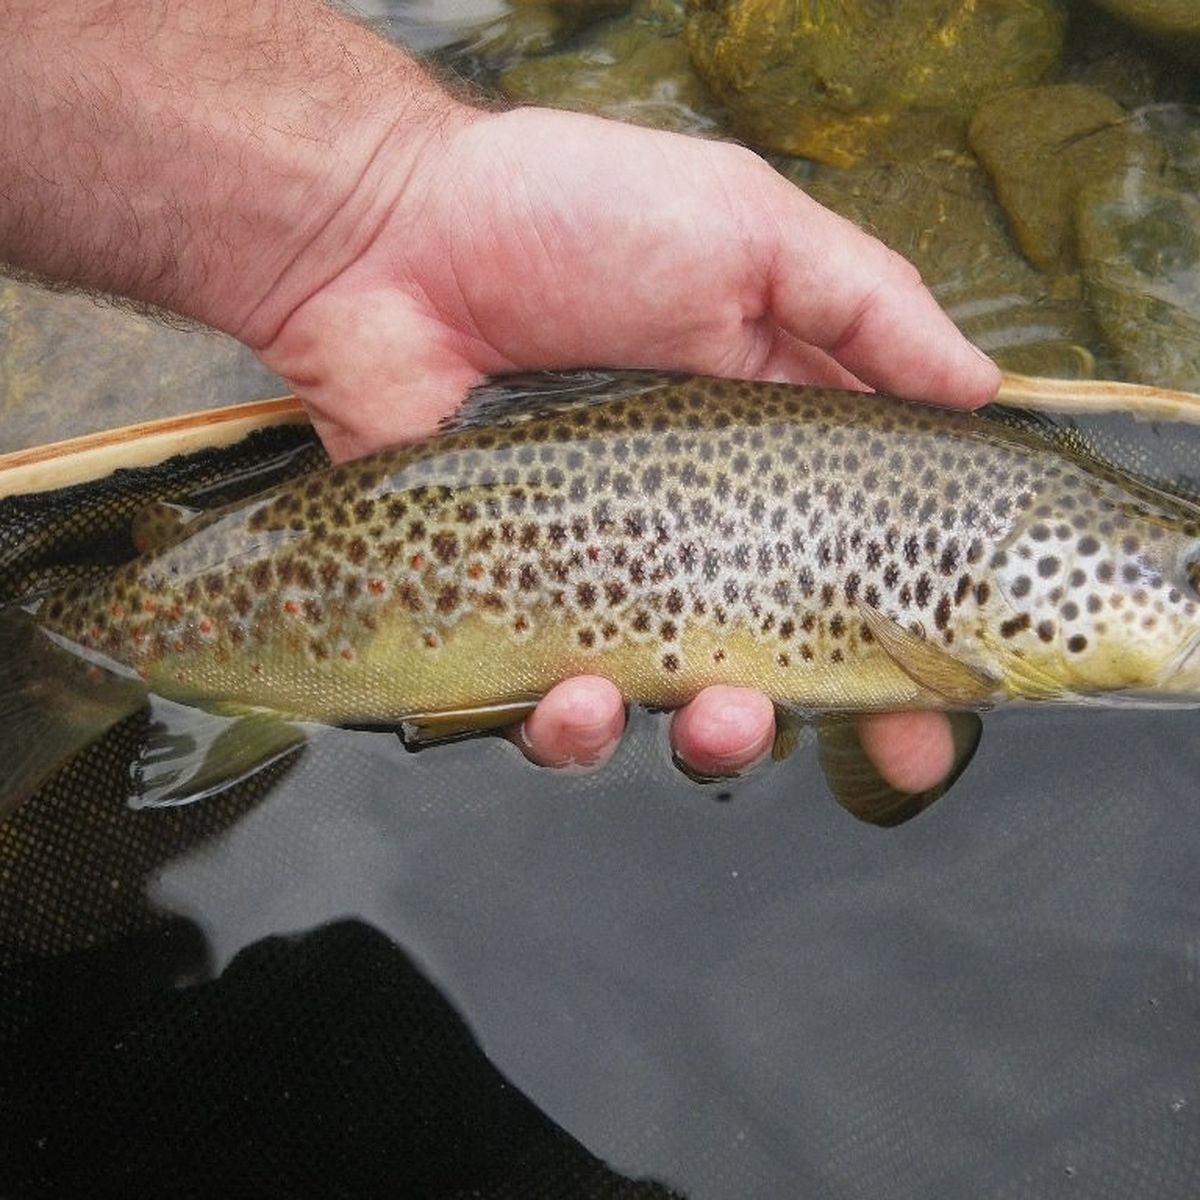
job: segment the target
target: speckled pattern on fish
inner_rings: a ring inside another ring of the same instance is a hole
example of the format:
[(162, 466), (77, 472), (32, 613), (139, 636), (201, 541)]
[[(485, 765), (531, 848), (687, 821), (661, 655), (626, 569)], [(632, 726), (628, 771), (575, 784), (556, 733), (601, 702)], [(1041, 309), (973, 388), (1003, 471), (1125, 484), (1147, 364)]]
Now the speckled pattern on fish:
[(300, 478), (246, 504), (202, 517), (171, 543), (118, 570), (100, 591), (74, 586), (45, 604), (40, 618), (54, 631), (137, 669), (151, 688), (185, 699), (215, 697), (333, 722), (368, 721), (542, 694), (556, 681), (582, 671), (610, 676), (630, 699), (671, 705), (716, 682), (752, 685), (796, 708), (849, 710), (947, 704), (880, 646), (863, 611), (874, 610), (990, 681), (992, 700), (1160, 685), (1166, 664), (1181, 660), (1196, 639), (1196, 511), (977, 417), (860, 395), (759, 383), (617, 374), (605, 377), (616, 396), (511, 416)]

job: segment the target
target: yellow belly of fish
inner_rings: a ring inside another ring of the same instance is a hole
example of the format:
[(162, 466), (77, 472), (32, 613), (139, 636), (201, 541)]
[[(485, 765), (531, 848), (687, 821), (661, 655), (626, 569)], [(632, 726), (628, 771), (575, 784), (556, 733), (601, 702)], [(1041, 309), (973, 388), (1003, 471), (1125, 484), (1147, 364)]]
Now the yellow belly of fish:
[(650, 639), (616, 638), (613, 645), (584, 651), (572, 623), (538, 625), (523, 639), (514, 639), (492, 621), (471, 615), (458, 621), (433, 648), (410, 623), (381, 628), (348, 659), (339, 657), (318, 661), (286, 645), (265, 646), (257, 660), (213, 651), (162, 663), (147, 680), (151, 688), (170, 698), (209, 705), (221, 702), (274, 709), (291, 716), (334, 724), (386, 722), (413, 714), (457, 710), (538, 698), (559, 681), (585, 673), (610, 678), (629, 701), (671, 708), (687, 701), (707, 686), (720, 684), (758, 688), (780, 704), (811, 710), (861, 710), (944, 706), (944, 701), (918, 685), (875, 645), (861, 645), (840, 663), (830, 662), (829, 648), (816, 641), (811, 661), (741, 626), (686, 626), (671, 648), (678, 664), (665, 669), (663, 643)]

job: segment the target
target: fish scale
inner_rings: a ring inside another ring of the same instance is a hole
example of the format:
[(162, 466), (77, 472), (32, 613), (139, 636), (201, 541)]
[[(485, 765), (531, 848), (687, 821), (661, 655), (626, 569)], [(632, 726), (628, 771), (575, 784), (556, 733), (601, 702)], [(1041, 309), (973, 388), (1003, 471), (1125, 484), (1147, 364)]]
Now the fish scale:
[[(984, 706), (997, 700), (1169, 686), (1163, 672), (1194, 644), (1196, 515), (1191, 506), (1098, 471), (1030, 436), (957, 413), (853, 394), (769, 384), (634, 374), (529, 393), (515, 410), (428, 441), (302, 477), (250, 502), (207, 515), (97, 588), (72, 587), (46, 603), (40, 619), (62, 637), (133, 668), (154, 691), (192, 703), (234, 702), (326, 722), (372, 722), (537, 697), (566, 675), (588, 672), (609, 676), (633, 700), (670, 706), (714, 682), (757, 686), (782, 705), (807, 710)], [(946, 669), (957, 665), (978, 688), (946, 685)]]

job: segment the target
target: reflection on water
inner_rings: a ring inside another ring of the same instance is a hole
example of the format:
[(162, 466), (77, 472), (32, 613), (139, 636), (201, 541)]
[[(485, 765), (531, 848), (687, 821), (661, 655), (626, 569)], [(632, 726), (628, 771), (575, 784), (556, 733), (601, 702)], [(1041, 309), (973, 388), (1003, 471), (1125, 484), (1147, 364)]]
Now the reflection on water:
[(1135, 1195), (1116, 1181), (1146, 1172), (1182, 1197), (1197, 1157), (1196, 919), (1195, 868), (1200, 839), (1181, 837), (1200, 756), (1184, 750), (1156, 769), (1150, 796), (1145, 759), (1129, 750), (1166, 736), (1186, 748), (1192, 716), (1122, 718), (1040, 713), (995, 720), (970, 784), (923, 821), (885, 835), (856, 824), (827, 799), (811, 761), (751, 776), (725, 804), (670, 771), (653, 718), (644, 717), (608, 771), (566, 782), (529, 768), (503, 743), (462, 746), (411, 758), (391, 739), (361, 734), (351, 791), (332, 804), (329, 791), (345, 765), (305, 762), (256, 810), (216, 839), (166, 866), (149, 890), (157, 904), (198, 924), (218, 970), (256, 940), (356, 916), (403, 946), (462, 1013), (495, 1066), (592, 1152), (632, 1175), (662, 1178), (689, 1195), (1004, 1195), (1019, 1182), (1043, 1195), (1071, 1172), (1083, 1195)]
[[(0, 1032), (1, 1190), (7, 1195), (601, 1196), (963, 1198), (1193, 1198), (1200, 1179), (1200, 921), (1196, 714), (1045, 710), (994, 714), (972, 769), (941, 804), (897, 831), (861, 826), (829, 799), (810, 753), (756, 772), (725, 791), (693, 785), (669, 766), (661, 718), (634, 713), (630, 738), (603, 772), (568, 777), (533, 769), (502, 741), (480, 741), (409, 755), (390, 734), (340, 733), (276, 769), (271, 786), (185, 809), (133, 813), (112, 801), (130, 750), (117, 742), (85, 760), (56, 802), (35, 802), (0, 834)], [(988, 347), (1034, 362), (1116, 365), (1169, 330), (1172, 350), (1188, 354), (1189, 330), (1135, 279), (1112, 316), (1086, 299), (1103, 280), (1075, 265), (1049, 273), (1024, 258), (979, 166), (958, 150), (915, 161), (780, 165), (917, 259), (946, 302)], [(594, 40), (618, 45), (631, 27), (565, 25), (539, 5), (378, 5), (397, 37), (443, 51), (476, 79), (511, 70), (534, 43), (595, 72)], [(1177, 197), (1195, 184), (1199, 124), (1188, 105), (1155, 106), (1189, 82), (1138, 42), (1113, 59), (1110, 26), (1080, 27), (1068, 79), (1102, 85), (1165, 145)], [(1122, 461), (1196, 491), (1199, 445), (1182, 430), (1097, 423), (1092, 436)], [(1195, 314), (1184, 221), (1169, 220), (1147, 254), (1108, 253), (1107, 265), (1161, 277), (1163, 263), (1184, 271), (1178, 312)], [(1106, 222), (1095, 236), (1144, 247), (1107, 209), (1101, 180), (1093, 209)], [(636, 16), (667, 38), (678, 7), (640, 4)], [(1140, 213), (1153, 189), (1126, 185), (1120, 195)]]

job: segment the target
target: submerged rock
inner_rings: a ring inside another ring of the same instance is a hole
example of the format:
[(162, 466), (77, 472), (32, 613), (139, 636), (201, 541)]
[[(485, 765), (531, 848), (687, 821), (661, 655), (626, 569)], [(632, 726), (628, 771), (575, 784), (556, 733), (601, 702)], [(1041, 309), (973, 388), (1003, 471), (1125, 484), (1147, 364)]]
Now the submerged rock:
[(1163, 42), (1169, 49), (1195, 60), (1200, 60), (1200, 4), (1195, 0), (1092, 0), (1095, 4), (1122, 19), (1138, 30)]
[(504, 70), (498, 82), (503, 93), (514, 100), (582, 111), (674, 131), (702, 134), (714, 133), (720, 126), (722, 111), (692, 65), (680, 33), (682, 14), (677, 8), (661, 2), (640, 6), (633, 14), (598, 25), (573, 51), (529, 59)]
[(1138, 36), (1129, 25), (1093, 5), (1090, 0), (1069, 0), (1069, 35), (1060, 69), (1055, 76), (1056, 82), (1081, 83), (1096, 88), (1128, 109), (1137, 109), (1149, 104), (1186, 100), (1196, 93), (1196, 80), (1176, 59), (1164, 54), (1151, 40)]
[(9, 451), (81, 434), (212, 407), (284, 394), (290, 389), (256, 360), (251, 351), (230, 338), (198, 328), (184, 329), (74, 293), (56, 292), (8, 280), (0, 284), (0, 449)]
[(1078, 203), (1078, 246), (1089, 300), (1113, 352), (1130, 378), (1169, 387), (1200, 391), (1200, 200), (1155, 178), (1114, 179), (1081, 192)]
[(1076, 83), (1015, 90), (991, 99), (981, 107), (970, 126), (970, 145), (989, 173), (1021, 249), (1035, 266), (1046, 271), (1064, 271), (1074, 266), (1074, 211), (1076, 195), (1085, 187), (1134, 170), (1154, 174), (1162, 171), (1166, 158), (1164, 147), (1145, 127), (1128, 120), (1124, 109), (1099, 91)]
[(687, 38), (693, 61), (716, 95), (731, 108), (739, 132), (760, 147), (846, 167), (872, 156), (911, 120), (929, 122), (932, 114), (962, 124), (984, 98), (1000, 90), (1035, 82), (1055, 63), (1062, 45), (1065, 17), (1057, 0), (897, 0), (881, 6), (876, 0), (786, 0), (689, 0)]
[(592, 21), (619, 13), (630, 7), (629, 0), (506, 0), (503, 14), (479, 24), (449, 57), (459, 72), (477, 80), (522, 62), (531, 56), (550, 53)]
[(816, 199), (863, 226), (916, 265), (935, 296), (965, 334), (1007, 368), (1069, 377), (1093, 372), (1091, 349), (1100, 338), (1082, 299), (1082, 285), (1076, 276), (1047, 276), (1033, 270), (1012, 245), (1003, 215), (991, 194), (986, 176), (969, 155), (938, 155), (919, 163), (838, 170), (823, 168), (815, 180), (791, 169), (784, 171)]

